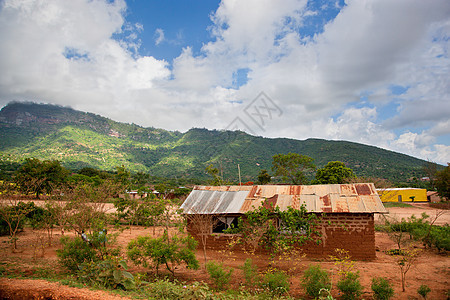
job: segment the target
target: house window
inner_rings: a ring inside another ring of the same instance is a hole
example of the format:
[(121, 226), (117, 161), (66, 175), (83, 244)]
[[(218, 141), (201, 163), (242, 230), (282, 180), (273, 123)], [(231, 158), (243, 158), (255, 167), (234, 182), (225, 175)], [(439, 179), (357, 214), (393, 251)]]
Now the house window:
[(216, 224), (213, 229), (213, 233), (224, 233), (224, 231), (232, 226), (235, 228), (238, 226), (238, 217), (217, 217), (214, 222)]

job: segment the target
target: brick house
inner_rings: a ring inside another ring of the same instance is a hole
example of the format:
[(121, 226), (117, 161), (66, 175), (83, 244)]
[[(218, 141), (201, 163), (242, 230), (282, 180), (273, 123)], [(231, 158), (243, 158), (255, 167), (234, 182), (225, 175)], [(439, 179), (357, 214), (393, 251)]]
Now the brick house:
[[(181, 206), (185, 215), (206, 214), (217, 218), (215, 227), (210, 227), (207, 245), (210, 249), (222, 249), (233, 236), (222, 232), (232, 224), (237, 224), (238, 218), (243, 216), (247, 212), (262, 205), (265, 201), (271, 203), (274, 207), (278, 206), (281, 210), (291, 207), (298, 210), (303, 204), (308, 212), (322, 216), (318, 229), (321, 233), (321, 244), (309, 243), (301, 247), (303, 252), (312, 256), (324, 257), (330, 255), (335, 254), (334, 249), (338, 248), (347, 250), (354, 259), (367, 260), (376, 259), (375, 247), (374, 213), (387, 213), (372, 183), (360, 183), (356, 184), (308, 185), (299, 186), (285, 185), (231, 186), (196, 186)], [(199, 238), (188, 218), (187, 231), (195, 237)]]

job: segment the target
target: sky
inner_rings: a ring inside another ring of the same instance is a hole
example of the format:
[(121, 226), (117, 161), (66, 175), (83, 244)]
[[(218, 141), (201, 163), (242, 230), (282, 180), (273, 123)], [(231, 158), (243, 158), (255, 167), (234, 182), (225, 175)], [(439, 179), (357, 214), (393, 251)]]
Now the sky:
[(302, 139), (313, 138), (353, 141), (403, 153), (442, 164), (450, 163), (450, 0), (339, 0), (335, 1), (279, 0), (165, 0), (0, 0), (0, 108), (12, 101), (30, 101), (55, 104), (102, 115), (117, 121), (184, 132), (194, 127), (213, 129), (241, 130), (257, 136)]

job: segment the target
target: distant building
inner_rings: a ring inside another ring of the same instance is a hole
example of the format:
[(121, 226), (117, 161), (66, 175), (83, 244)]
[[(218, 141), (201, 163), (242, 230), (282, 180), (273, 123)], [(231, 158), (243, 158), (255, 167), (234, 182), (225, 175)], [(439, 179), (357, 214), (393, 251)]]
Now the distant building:
[(377, 189), (378, 193), (382, 202), (424, 202), (428, 201), (427, 198), (427, 190), (418, 188), (389, 188), (387, 189)]
[[(310, 255), (324, 257), (335, 253), (336, 248), (347, 250), (353, 259), (371, 260), (376, 258), (374, 224), (374, 213), (387, 213), (373, 184), (369, 183), (361, 183), (357, 184), (307, 185), (300, 186), (286, 185), (228, 186), (198, 186), (193, 189), (181, 207), (186, 215), (200, 215), (204, 214), (213, 215), (219, 223), (217, 227), (211, 226), (207, 244), (208, 248), (219, 250), (224, 249), (233, 236), (222, 231), (237, 223), (239, 217), (245, 218), (245, 213), (268, 203), (273, 207), (279, 207), (281, 211), (291, 207), (298, 210), (303, 204), (308, 212), (322, 217), (318, 229), (321, 234), (320, 239), (321, 243), (308, 243), (300, 247), (303, 252)], [(196, 238), (200, 238), (188, 218), (187, 231)]]
[(441, 197), (439, 195), (436, 191), (427, 191), (427, 199), (429, 202), (433, 202), (433, 203), (442, 201)]

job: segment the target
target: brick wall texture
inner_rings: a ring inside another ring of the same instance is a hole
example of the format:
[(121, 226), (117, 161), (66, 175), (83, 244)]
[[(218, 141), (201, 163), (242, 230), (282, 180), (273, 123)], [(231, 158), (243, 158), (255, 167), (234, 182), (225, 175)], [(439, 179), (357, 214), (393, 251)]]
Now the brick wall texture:
[[(310, 242), (300, 247), (303, 252), (309, 256), (318, 257), (328, 257), (330, 255), (335, 255), (335, 248), (347, 250), (353, 259), (362, 260), (372, 260), (376, 258), (375, 247), (374, 217), (373, 213), (336, 213), (323, 216), (317, 231), (321, 232), (321, 236), (316, 238), (322, 241), (318, 244), (314, 242)], [(213, 234), (208, 237), (207, 244), (207, 249), (224, 250), (227, 246), (236, 236), (228, 234)], [(199, 240), (199, 248), (202, 247), (198, 236), (191, 229), (188, 222), (188, 232)], [(234, 250), (241, 250), (243, 249), (235, 246)]]

